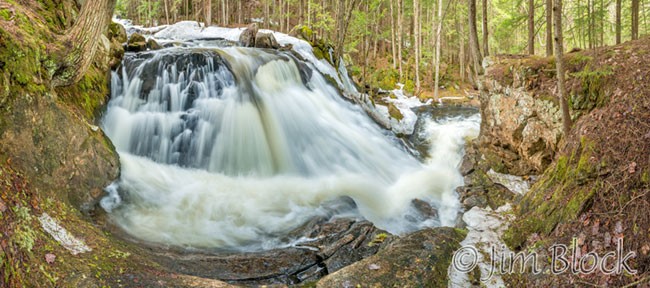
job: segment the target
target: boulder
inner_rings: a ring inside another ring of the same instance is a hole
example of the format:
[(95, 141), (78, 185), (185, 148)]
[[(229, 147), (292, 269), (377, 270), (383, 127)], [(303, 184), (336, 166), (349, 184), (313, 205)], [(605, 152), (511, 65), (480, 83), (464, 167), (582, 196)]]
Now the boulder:
[(257, 23), (252, 23), (242, 32), (239, 38), (239, 44), (244, 47), (255, 47), (256, 36), (258, 33), (258, 28)]
[(413, 199), (411, 203), (411, 204), (415, 209), (417, 211), (425, 218), (423, 219), (438, 219), (438, 213), (437, 209), (432, 206), (431, 205), (431, 204), (423, 200), (419, 199)]
[(281, 46), (277, 41), (272, 33), (268, 33), (258, 32), (255, 39), (255, 47), (258, 48), (277, 49), (281, 48)]
[(126, 51), (131, 52), (139, 52), (146, 51), (147, 47), (147, 41), (143, 35), (136, 33), (134, 33), (129, 39), (127, 44)]
[(160, 44), (156, 43), (158, 42), (151, 38), (147, 40), (146, 45), (146, 46), (148, 50), (159, 50), (163, 48)]
[(125, 51), (123, 45), (115, 39), (112, 39), (110, 46), (110, 50), (111, 56), (109, 61), (109, 65), (111, 69), (115, 69), (121, 64)]
[(110, 39), (115, 39), (120, 43), (125, 43), (127, 40), (127, 34), (125, 28), (120, 24), (113, 22), (109, 25), (109, 35), (108, 35)]
[(295, 27), (289, 32), (290, 36), (302, 39), (309, 42), (313, 42), (315, 36), (312, 30), (308, 26), (304, 25), (299, 25)]
[(384, 247), (376, 254), (346, 267), (323, 278), (317, 283), (315, 287), (447, 287), (448, 277), (448, 269), (451, 263), (454, 252), (461, 247), (460, 243), (466, 236), (465, 230), (446, 227), (440, 227), (415, 232), (395, 240)]

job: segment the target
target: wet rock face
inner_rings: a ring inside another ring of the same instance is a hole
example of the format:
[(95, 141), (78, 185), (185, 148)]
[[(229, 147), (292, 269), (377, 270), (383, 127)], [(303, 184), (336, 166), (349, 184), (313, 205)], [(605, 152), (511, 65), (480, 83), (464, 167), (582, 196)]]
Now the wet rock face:
[(256, 37), (258, 33), (258, 28), (257, 23), (251, 23), (241, 34), (239, 40), (240, 45), (244, 47), (255, 47)]
[[(489, 207), (494, 210), (503, 205), (517, 200), (521, 195), (517, 194), (500, 184), (494, 182), (489, 176), (491, 169), (488, 163), (480, 152), (477, 146), (477, 139), (466, 144), (464, 156), (460, 168), (461, 175), (464, 177), (464, 185), (456, 188), (458, 194), (462, 205), (465, 211), (469, 211), (471, 208), (476, 207), (484, 208)], [(460, 226), (464, 226), (460, 222)]]
[(255, 48), (279, 49), (281, 46), (277, 41), (273, 35), (272, 33), (266, 33), (258, 32), (255, 39)]
[(395, 237), (375, 228), (369, 221), (359, 221), (352, 219), (339, 219), (327, 220), (323, 218), (316, 218), (294, 231), (295, 235), (299, 235), (315, 240), (301, 243), (292, 247), (259, 252), (242, 253), (238, 252), (213, 254), (158, 250), (153, 252), (152, 258), (157, 260), (162, 266), (179, 273), (208, 278), (217, 279), (235, 284), (250, 285), (279, 284), (295, 284), (317, 280), (324, 276), (339, 270), (357, 261), (375, 254), (382, 247), (391, 241)]
[(146, 51), (147, 49), (147, 41), (143, 35), (137, 33), (133, 33), (127, 42), (126, 51), (133, 52), (139, 52)]
[(146, 43), (146, 48), (149, 50), (159, 50), (163, 48), (162, 46), (153, 39), (148, 39)]
[(481, 96), (481, 112), (483, 120), (481, 130), (480, 141), (481, 151), (491, 163), (493, 168), (498, 172), (519, 175), (540, 174), (551, 163), (558, 148), (558, 143), (562, 134), (561, 114), (555, 100), (552, 96), (542, 96), (534, 91), (527, 91), (523, 73), (513, 72), (515, 76), (511, 85), (503, 86), (496, 80), (491, 79), (491, 70), (488, 66)]
[(377, 254), (355, 263), (323, 278), (317, 283), (317, 287), (443, 287), (447, 287), (447, 274), (454, 252), (461, 247), (460, 243), (465, 237), (466, 233), (462, 230), (446, 227), (418, 231), (395, 240), (380, 249)]

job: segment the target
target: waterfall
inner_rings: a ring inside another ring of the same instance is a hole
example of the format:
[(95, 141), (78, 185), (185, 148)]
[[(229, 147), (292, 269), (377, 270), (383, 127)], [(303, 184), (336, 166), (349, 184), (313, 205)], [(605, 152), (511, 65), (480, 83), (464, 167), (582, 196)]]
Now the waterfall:
[[(456, 169), (459, 160), (440, 157), (432, 163), (420, 163), (356, 106), (344, 100), (322, 75), (288, 53), (249, 48), (230, 47), (226, 48), (170, 48), (159, 51), (127, 55), (122, 68), (113, 73), (111, 99), (101, 125), (121, 155), (121, 177), (110, 189), (112, 195), (101, 202), (116, 224), (134, 237), (150, 242), (186, 247), (252, 250), (272, 248), (288, 244), (280, 237), (317, 216), (341, 216), (362, 217), (391, 232), (400, 233), (435, 225), (453, 225), (459, 205), (453, 189), (463, 181)], [(439, 211), (439, 219), (420, 219), (410, 203), (415, 198), (426, 200)], [(453, 136), (453, 140), (443, 140), (437, 149), (460, 155), (466, 129)]]

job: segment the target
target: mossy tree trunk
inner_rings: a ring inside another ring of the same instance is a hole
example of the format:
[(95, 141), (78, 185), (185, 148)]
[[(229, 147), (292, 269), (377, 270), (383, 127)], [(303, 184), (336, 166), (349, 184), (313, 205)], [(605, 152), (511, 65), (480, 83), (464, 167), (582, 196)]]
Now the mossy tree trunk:
[(55, 57), (59, 57), (58, 68), (53, 76), (52, 83), (53, 87), (67, 86), (75, 83), (81, 79), (91, 64), (98, 46), (100, 42), (99, 38), (109, 25), (116, 4), (116, 0), (94, 0), (92, 1), (85, 1), (79, 16), (75, 23), (65, 34), (62, 40), (62, 44), (58, 50), (54, 52)]
[(556, 65), (559, 95), (559, 99), (562, 115), (564, 137), (568, 136), (572, 125), (572, 121), (569, 110), (565, 82), (565, 73), (563, 55), (563, 48), (564, 50), (563, 42), (562, 19), (562, 0), (555, 0), (555, 5), (553, 10), (555, 31), (555, 47)]

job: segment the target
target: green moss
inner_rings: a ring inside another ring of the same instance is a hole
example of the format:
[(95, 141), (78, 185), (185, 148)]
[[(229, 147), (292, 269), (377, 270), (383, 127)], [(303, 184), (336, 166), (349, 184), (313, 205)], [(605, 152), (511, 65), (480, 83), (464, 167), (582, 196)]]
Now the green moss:
[(368, 243), (368, 246), (374, 246), (380, 244), (384, 242), (388, 236), (386, 233), (378, 233), (370, 243)]
[(0, 9), (0, 17), (6, 21), (9, 21), (11, 18), (13, 13), (8, 9)]
[(314, 33), (312, 29), (305, 25), (303, 25), (298, 28), (302, 37), (306, 40), (310, 40), (313, 39), (314, 35)]
[(571, 56), (567, 57), (570, 65), (574, 65), (576, 66), (583, 65), (592, 61), (593, 61), (593, 57), (585, 55), (581, 53), (577, 53), (575, 54), (569, 54), (573, 56)]
[(31, 228), (32, 217), (28, 208), (24, 207), (14, 207), (13, 210), (17, 217), (17, 228), (15, 232), (13, 241), (17, 244), (19, 248), (24, 250), (30, 253), (35, 243), (36, 236), (36, 232)]
[(400, 111), (393, 103), (389, 103), (388, 106), (388, 111), (390, 116), (395, 119), (399, 121), (401, 121), (404, 117), (402, 113)]
[(92, 66), (87, 73), (83, 76), (79, 82), (71, 86), (62, 88), (56, 90), (60, 98), (67, 104), (83, 113), (88, 119), (94, 119), (102, 105), (105, 103), (109, 95), (108, 76)]
[(371, 74), (368, 81), (372, 86), (380, 88), (386, 90), (390, 90), (395, 89), (397, 84), (399, 81), (399, 72), (395, 69), (377, 69)]
[(327, 43), (323, 40), (320, 39), (313, 42), (311, 42), (311, 44), (313, 48), (313, 52), (316, 58), (321, 59), (327, 61), (330, 65), (335, 66), (335, 62), (330, 56), (330, 50), (334, 49), (333, 48), (330, 44)]
[(644, 171), (641, 176), (641, 183), (646, 185), (650, 183), (650, 173), (648, 171)]
[(613, 68), (609, 66), (592, 69), (590, 65), (587, 65), (582, 71), (570, 74), (581, 82), (581, 86), (579, 90), (573, 92), (570, 98), (570, 105), (573, 110), (582, 110), (589, 111), (594, 108), (601, 107), (608, 103), (609, 97), (604, 89), (606, 82), (613, 73)]
[(563, 156), (558, 159), (554, 166), (549, 167), (540, 180), (522, 200), (518, 208), (517, 219), (504, 235), (505, 242), (512, 248), (520, 247), (532, 233), (547, 235), (551, 233), (558, 224), (567, 222), (576, 219), (589, 204), (597, 190), (601, 188), (602, 183), (596, 179), (598, 165), (593, 165), (590, 160), (594, 144), (583, 138), (580, 146), (570, 157)]

